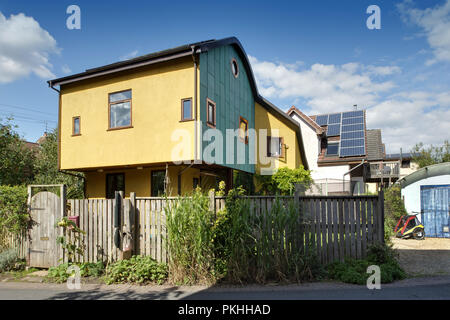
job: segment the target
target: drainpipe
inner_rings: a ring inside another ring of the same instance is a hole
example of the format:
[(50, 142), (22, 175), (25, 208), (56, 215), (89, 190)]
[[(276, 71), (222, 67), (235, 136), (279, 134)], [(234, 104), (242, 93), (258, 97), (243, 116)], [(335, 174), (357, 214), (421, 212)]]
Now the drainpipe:
[(197, 139), (198, 131), (198, 126), (197, 122), (198, 118), (197, 114), (198, 112), (197, 103), (198, 105), (197, 99), (198, 101), (197, 92), (197, 80), (198, 82), (197, 69), (198, 65), (197, 64), (196, 51), (196, 47), (192, 45), (192, 57), (194, 64), (194, 116), (194, 132), (194, 162), (197, 163), (198, 145), (198, 137)]
[(351, 172), (355, 169), (359, 167), (365, 163), (365, 162), (364, 158), (361, 163), (356, 166), (345, 173), (344, 172), (343, 179), (343, 192), (345, 189), (345, 176)]

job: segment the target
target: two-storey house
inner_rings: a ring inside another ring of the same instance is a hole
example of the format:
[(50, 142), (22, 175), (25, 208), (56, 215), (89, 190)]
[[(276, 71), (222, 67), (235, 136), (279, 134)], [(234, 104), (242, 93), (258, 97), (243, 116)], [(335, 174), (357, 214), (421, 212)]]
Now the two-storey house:
[(233, 174), (236, 170), (250, 174), (267, 174), (269, 168), (275, 169), (284, 166), (295, 168), (301, 165), (308, 168), (298, 123), (282, 111), (259, 95), (250, 63), (242, 46), (235, 37), (189, 44), (96, 68), (80, 73), (49, 81), (49, 86), (59, 92), (58, 141), (58, 165), (60, 170), (71, 170), (86, 173), (86, 196), (92, 198), (112, 198), (115, 191), (136, 192), (138, 197), (185, 194), (190, 192), (197, 186), (207, 189), (216, 185), (217, 181), (224, 180), (231, 188)]

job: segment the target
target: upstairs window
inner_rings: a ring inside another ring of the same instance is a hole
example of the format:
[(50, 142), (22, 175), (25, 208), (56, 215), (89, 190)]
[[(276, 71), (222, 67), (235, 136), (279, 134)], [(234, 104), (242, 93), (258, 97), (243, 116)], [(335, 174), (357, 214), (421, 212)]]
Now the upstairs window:
[(131, 90), (128, 90), (109, 94), (109, 129), (115, 129), (126, 128), (131, 127), (132, 119), (131, 115), (132, 107), (131, 98), (132, 100), (132, 95)]
[(207, 99), (207, 125), (211, 127), (215, 127), (216, 125), (216, 103), (209, 99)]
[(283, 138), (281, 137), (269, 137), (271, 136), (267, 137), (267, 152), (268, 150), (267, 156), (269, 157), (273, 157), (284, 158), (285, 149), (284, 147)]
[(334, 142), (336, 143), (328, 143), (326, 151), (326, 156), (338, 156), (339, 148), (339, 142)]
[(190, 98), (186, 98), (188, 99), (182, 99), (181, 102), (181, 121), (186, 121), (193, 120), (192, 105), (192, 99)]
[(80, 135), (80, 117), (78, 116), (74, 117), (73, 118), (73, 126), (72, 135), (75, 136)]
[(247, 144), (248, 142), (248, 122), (245, 118), (241, 117), (240, 116), (239, 129), (239, 139), (243, 142)]

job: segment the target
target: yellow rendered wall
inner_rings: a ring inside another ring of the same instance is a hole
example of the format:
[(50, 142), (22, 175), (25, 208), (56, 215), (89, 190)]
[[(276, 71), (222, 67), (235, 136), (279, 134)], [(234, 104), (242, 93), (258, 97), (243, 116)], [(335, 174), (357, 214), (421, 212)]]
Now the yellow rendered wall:
[[(288, 125), (279, 119), (280, 116), (276, 116), (263, 107), (259, 104), (255, 102), (255, 127), (257, 136), (259, 137), (259, 129), (267, 129), (267, 136), (277, 136), (274, 130), (278, 129), (279, 133), (278, 136), (283, 137), (286, 148), (286, 158), (270, 158), (274, 160), (275, 168), (288, 167), (293, 169), (299, 167), (302, 163), (299, 147), (294, 126), (294, 124)], [(263, 147), (260, 155), (260, 142), (258, 138), (256, 145), (256, 153), (258, 161), (256, 165), (256, 173), (261, 174), (261, 168), (269, 168), (269, 164), (265, 165), (261, 164), (268, 161), (267, 152), (267, 140), (262, 141)]]
[[(194, 121), (181, 122), (181, 98), (194, 98), (194, 67), (191, 57), (167, 63), (162, 63), (117, 76), (110, 76), (94, 80), (87, 80), (79, 84), (71, 84), (63, 85), (61, 89), (61, 124), (60, 169), (78, 169), (99, 168), (113, 166), (134, 165), (166, 162), (176, 160), (189, 160), (194, 158)], [(108, 93), (132, 89), (132, 128), (108, 131)], [(190, 147), (187, 153), (172, 160), (172, 148), (180, 142), (171, 141), (172, 132), (176, 129), (188, 129)], [(72, 120), (73, 116), (80, 116), (81, 136), (72, 136)]]
[[(100, 172), (86, 172), (86, 198), (106, 198), (106, 175), (109, 173), (125, 173), (125, 196), (129, 198), (130, 192), (135, 192), (137, 197), (151, 197), (151, 171), (156, 170), (165, 170), (165, 167), (155, 167), (153, 168), (144, 168), (140, 170), (136, 169), (120, 170), (115, 170)], [(181, 191), (182, 195), (189, 194), (193, 192), (193, 178), (199, 178), (200, 176), (198, 169), (189, 168), (182, 173), (181, 184)], [(168, 168), (170, 181), (168, 193), (169, 196), (175, 196), (178, 192), (178, 173), (185, 167), (179, 166), (172, 166)]]

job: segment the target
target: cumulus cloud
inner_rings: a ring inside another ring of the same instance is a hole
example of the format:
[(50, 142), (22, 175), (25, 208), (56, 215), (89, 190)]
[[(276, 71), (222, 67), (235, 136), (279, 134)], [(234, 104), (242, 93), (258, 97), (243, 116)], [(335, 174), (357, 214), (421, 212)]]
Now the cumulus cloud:
[[(383, 140), (386, 144), (387, 152), (399, 152), (400, 147), (406, 152), (418, 142), (440, 144), (448, 137), (448, 129), (450, 122), (450, 94), (446, 92), (408, 91), (402, 90), (388, 78), (402, 71), (398, 66), (381, 66), (365, 65), (358, 63), (349, 63), (341, 65), (327, 65), (316, 63), (308, 68), (300, 69), (292, 68), (281, 62), (260, 61), (254, 57), (249, 57), (256, 79), (260, 93), (267, 98), (289, 100), (295, 103), (298, 107), (309, 115), (351, 110), (354, 103), (367, 110), (367, 120), (368, 128), (378, 128), (382, 129)], [(399, 91), (393, 93), (394, 88)], [(280, 106), (285, 108), (289, 106)]]
[(31, 17), (27, 17), (22, 12), (17, 15), (12, 15), (7, 19), (0, 11), (0, 83), (9, 83), (33, 73), (39, 77), (46, 79), (55, 77), (51, 70), (52, 66), (49, 61), (49, 55), (53, 53), (60, 53), (56, 41), (47, 31), (41, 28), (38, 22)]
[(414, 24), (422, 28), (425, 35), (430, 46), (433, 51), (434, 57), (426, 61), (427, 66), (438, 62), (450, 62), (450, 0), (446, 0), (444, 4), (435, 6), (434, 8), (418, 9), (413, 7), (413, 2), (409, 0), (397, 5), (405, 22)]
[(359, 63), (349, 63), (341, 65), (326, 65), (317, 63), (306, 69), (299, 70), (281, 62), (260, 61), (251, 55), (249, 58), (258, 84), (259, 92), (268, 98), (296, 98), (301, 97), (307, 100), (307, 106), (312, 109), (311, 113), (323, 113), (338, 110), (347, 109), (355, 104), (363, 106), (374, 105), (378, 98), (379, 93), (388, 91), (394, 87), (394, 83), (390, 81), (374, 81), (371, 76), (378, 75), (384, 76), (401, 71), (397, 66), (365, 66)]

